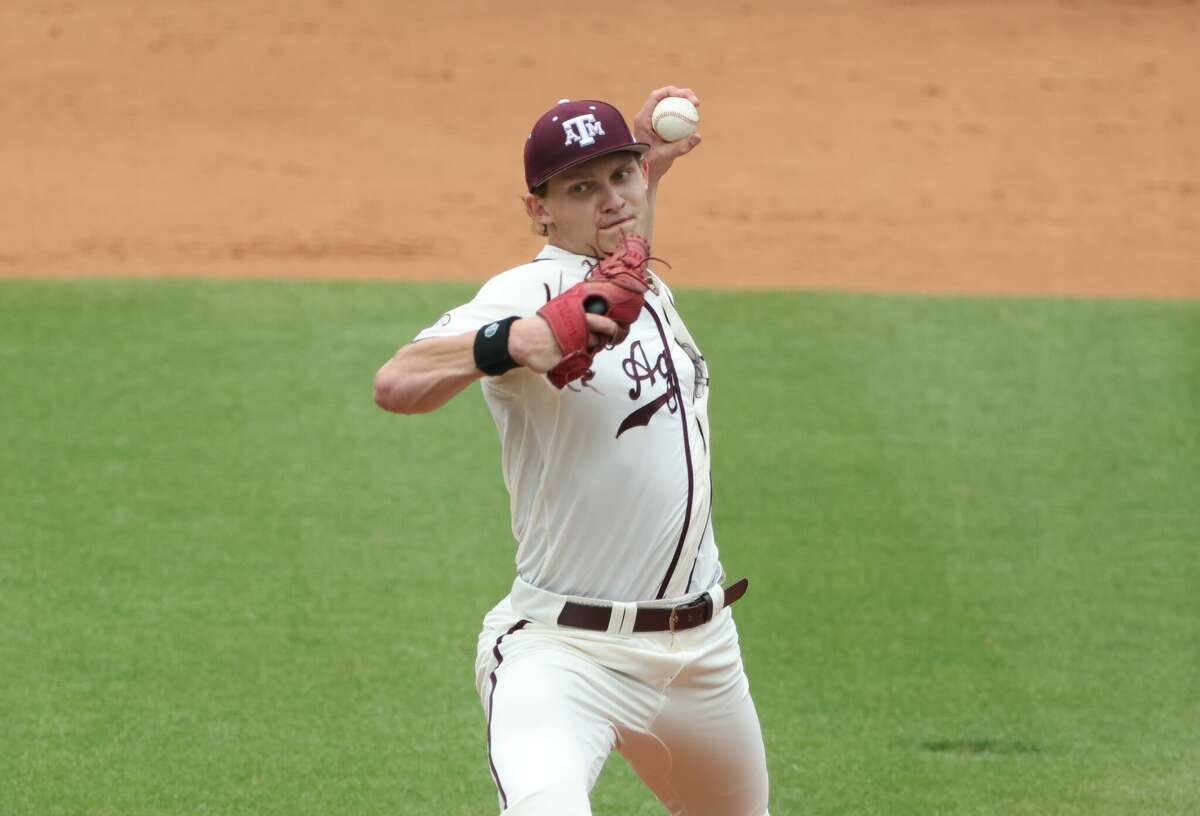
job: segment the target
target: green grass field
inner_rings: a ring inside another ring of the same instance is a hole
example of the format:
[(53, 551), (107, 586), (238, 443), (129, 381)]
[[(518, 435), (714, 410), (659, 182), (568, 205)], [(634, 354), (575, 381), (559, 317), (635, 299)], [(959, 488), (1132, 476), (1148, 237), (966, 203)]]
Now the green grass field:
[[(459, 285), (95, 281), (0, 283), (0, 806), (2, 816), (189, 814), (488, 814), (496, 811), (471, 667), (480, 618), (510, 584), (513, 551), (494, 429), (475, 387), (434, 416), (388, 416), (370, 401), (373, 371), (412, 334), (471, 293)], [(1087, 814), (1200, 814), (1200, 303), (992, 300), (787, 293), (735, 294), (683, 290), (679, 305), (712, 362), (717, 531), (728, 573), (753, 580), (736, 614), (767, 741), (774, 816), (801, 814)], [(593, 795), (597, 814), (656, 814), (659, 808), (615, 755)]]

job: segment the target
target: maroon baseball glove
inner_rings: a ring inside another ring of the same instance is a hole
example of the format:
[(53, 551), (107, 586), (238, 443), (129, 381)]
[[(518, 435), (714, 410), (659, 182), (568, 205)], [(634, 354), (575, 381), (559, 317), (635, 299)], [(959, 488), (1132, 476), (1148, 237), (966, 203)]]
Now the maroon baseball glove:
[(618, 343), (641, 312), (649, 282), (646, 267), (649, 256), (649, 245), (641, 235), (631, 234), (624, 236), (613, 252), (598, 263), (583, 281), (573, 286), (545, 304), (538, 312), (549, 324), (564, 357), (547, 375), (553, 385), (561, 389), (568, 383), (581, 378), (585, 384), (594, 375), (590, 368), (594, 355), (601, 349), (589, 349), (585, 312), (605, 315), (618, 324), (622, 330)]

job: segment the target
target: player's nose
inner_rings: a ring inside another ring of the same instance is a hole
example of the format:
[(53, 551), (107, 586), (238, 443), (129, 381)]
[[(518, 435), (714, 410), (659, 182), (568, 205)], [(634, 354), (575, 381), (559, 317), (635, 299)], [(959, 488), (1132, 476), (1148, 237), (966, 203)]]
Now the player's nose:
[(601, 206), (604, 211), (615, 211), (620, 209), (624, 205), (624, 200), (617, 188), (613, 185), (609, 184), (604, 187), (601, 202)]

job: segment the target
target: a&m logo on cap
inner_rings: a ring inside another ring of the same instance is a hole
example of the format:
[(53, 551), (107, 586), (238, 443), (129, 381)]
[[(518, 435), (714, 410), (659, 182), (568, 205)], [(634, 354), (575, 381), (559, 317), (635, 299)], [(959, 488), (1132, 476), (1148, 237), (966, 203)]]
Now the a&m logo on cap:
[(563, 146), (570, 146), (576, 144), (581, 147), (589, 146), (595, 143), (595, 135), (606, 135), (600, 122), (596, 120), (595, 115), (588, 113), (563, 121), (562, 126), (566, 134), (566, 140)]

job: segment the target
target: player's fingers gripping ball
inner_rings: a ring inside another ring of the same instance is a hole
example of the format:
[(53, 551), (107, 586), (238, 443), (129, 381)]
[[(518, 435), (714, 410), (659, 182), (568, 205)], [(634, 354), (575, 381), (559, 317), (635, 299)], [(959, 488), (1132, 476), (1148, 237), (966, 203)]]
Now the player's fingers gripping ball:
[(699, 112), (689, 99), (676, 96), (669, 96), (658, 102), (651, 115), (651, 123), (654, 130), (664, 140), (670, 142), (682, 140), (696, 132), (700, 119)]
[(580, 378), (585, 383), (593, 377), (590, 368), (596, 350), (589, 349), (586, 313), (603, 314), (619, 325), (623, 335), (640, 314), (650, 282), (646, 270), (649, 254), (648, 244), (641, 235), (631, 234), (623, 237), (612, 253), (599, 262), (583, 281), (573, 286), (545, 304), (538, 312), (548, 323), (563, 354), (559, 363), (546, 374), (557, 389)]

